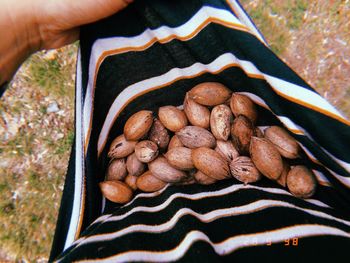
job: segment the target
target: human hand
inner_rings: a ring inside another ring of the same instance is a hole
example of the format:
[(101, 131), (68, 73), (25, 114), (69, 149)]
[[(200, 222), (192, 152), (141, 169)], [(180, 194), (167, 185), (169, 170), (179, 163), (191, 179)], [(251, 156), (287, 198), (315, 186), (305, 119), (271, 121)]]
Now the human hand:
[(30, 54), (39, 50), (57, 48), (73, 42), (78, 39), (80, 26), (109, 16), (125, 8), (133, 0), (29, 0), (0, 0), (0, 33), (1, 37), (0, 46), (0, 85), (4, 82), (9, 80), (20, 65)]

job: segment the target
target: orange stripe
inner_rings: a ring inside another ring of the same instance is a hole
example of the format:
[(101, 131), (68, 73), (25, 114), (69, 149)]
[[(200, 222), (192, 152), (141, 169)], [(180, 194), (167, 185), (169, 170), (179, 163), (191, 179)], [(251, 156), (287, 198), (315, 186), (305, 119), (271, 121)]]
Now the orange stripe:
[[(278, 90), (272, 86), (270, 85), (271, 88), (280, 96), (288, 100), (293, 102), (293, 103), (301, 105), (307, 108), (309, 108), (317, 112), (323, 113), (322, 114), (337, 120), (349, 126), (350, 126), (350, 121), (347, 120), (333, 113), (326, 110), (320, 108), (316, 106), (300, 100), (282, 93)], [(303, 131), (288, 128), (290, 131), (296, 134), (300, 134), (304, 135)], [(257, 104), (266, 108), (273, 113), (271, 110), (264, 105), (254, 102)], [(265, 79), (261, 74), (260, 77), (256, 77), (254, 78)], [(255, 74), (251, 74), (249, 75), (253, 75)]]
[(300, 135), (304, 135), (306, 134), (302, 131), (297, 129), (287, 128), (288, 130), (295, 134)]
[(319, 180), (318, 178), (317, 181), (320, 185), (328, 187), (332, 187), (332, 185), (328, 182)]
[[(319, 161), (311, 156), (310, 157), (309, 153), (305, 152), (306, 154), (312, 162), (323, 167), (327, 170), (331, 170), (329, 169)], [(318, 181), (321, 185), (328, 186), (332, 187), (332, 184), (330, 182), (326, 182), (318, 180)], [(350, 186), (347, 185), (343, 183), (337, 178), (333, 175), (332, 176), (336, 179), (342, 184), (348, 188), (350, 188)], [(329, 171), (331, 175), (333, 173)]]
[(350, 121), (347, 120), (333, 113), (326, 110), (320, 108), (316, 106), (300, 100), (282, 93), (276, 89), (271, 86), (279, 96), (283, 97), (297, 104), (301, 105), (305, 107), (321, 113), (327, 116), (337, 120), (349, 126), (350, 126)]
[[(94, 90), (96, 86), (97, 74), (102, 63), (107, 56), (119, 54), (128, 52), (133, 51), (142, 51), (146, 49), (158, 41), (158, 42), (163, 44), (169, 42), (174, 39), (178, 39), (182, 41), (186, 41), (186, 40), (190, 39), (200, 32), (206, 26), (211, 23), (216, 23), (230, 28), (234, 28), (239, 30), (244, 31), (249, 33), (249, 29), (245, 26), (238, 24), (225, 21), (215, 18), (210, 17), (201, 24), (190, 34), (186, 36), (182, 37), (173, 34), (163, 39), (152, 38), (149, 42), (142, 46), (138, 47), (127, 47), (111, 50), (106, 51), (102, 53), (98, 60), (96, 64), (97, 65), (95, 70), (94, 77), (92, 94), (91, 95), (92, 99), (91, 110), (91, 114), (94, 110), (94, 104), (93, 106), (94, 97)], [(92, 117), (90, 117), (89, 123), (89, 127), (88, 129), (84, 147), (84, 154), (86, 155), (90, 137), (91, 133), (92, 121)]]

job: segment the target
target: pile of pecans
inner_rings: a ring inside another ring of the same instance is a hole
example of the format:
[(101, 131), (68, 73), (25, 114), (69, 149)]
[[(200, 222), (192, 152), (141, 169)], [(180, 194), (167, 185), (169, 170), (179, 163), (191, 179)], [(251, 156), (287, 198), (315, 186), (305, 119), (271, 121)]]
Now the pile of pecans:
[(300, 147), (296, 140), (283, 128), (279, 126), (270, 126), (263, 131), (255, 125), (258, 117), (256, 106), (250, 98), (238, 93), (233, 93), (221, 83), (207, 82), (195, 86), (185, 96), (183, 107), (168, 106), (160, 107), (156, 118), (152, 111), (142, 110), (132, 115), (125, 124), (123, 134), (115, 138), (111, 144), (108, 155), (110, 161), (105, 181), (100, 183), (101, 192), (110, 201), (123, 204), (131, 200), (134, 191), (152, 192), (160, 190), (168, 184), (212, 184), (219, 180), (228, 179), (233, 177), (245, 184), (256, 182), (264, 176), (287, 188), (294, 195), (301, 198), (310, 198), (316, 190), (316, 179), (312, 171), (302, 165), (290, 166), (289, 161), (300, 157)]

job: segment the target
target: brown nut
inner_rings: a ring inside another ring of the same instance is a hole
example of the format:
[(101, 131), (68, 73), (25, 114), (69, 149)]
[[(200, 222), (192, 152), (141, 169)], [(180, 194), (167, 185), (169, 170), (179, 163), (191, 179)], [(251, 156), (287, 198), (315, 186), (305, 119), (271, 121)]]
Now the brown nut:
[(174, 184), (177, 185), (188, 185), (195, 184), (196, 182), (195, 177), (194, 179), (194, 174), (196, 171), (196, 169), (192, 169), (187, 171), (187, 177), (182, 179), (180, 182)]
[(123, 180), (126, 177), (127, 173), (126, 163), (124, 158), (120, 159), (112, 159), (108, 167), (106, 180), (109, 181)]
[(310, 170), (306, 167), (301, 165), (297, 165), (297, 166), (292, 167), (287, 176), (287, 186), (289, 190), (294, 196), (302, 198), (308, 198), (312, 196), (314, 194), (316, 190), (317, 182), (315, 176), (311, 170)]
[(255, 136), (259, 138), (264, 138), (264, 134), (263, 133), (259, 127), (255, 127), (255, 131), (253, 132), (255, 132)]
[(154, 192), (160, 190), (165, 187), (167, 183), (163, 181), (152, 175), (153, 174), (149, 171), (148, 171), (144, 173), (139, 177), (137, 179), (136, 184), (139, 190), (146, 192)]
[(220, 154), (213, 150), (209, 148), (204, 147), (200, 147), (192, 150), (192, 160), (195, 167), (206, 175), (215, 179), (220, 180), (225, 179), (230, 177), (229, 167), (227, 162)]
[(112, 141), (108, 154), (108, 157), (111, 158), (121, 158), (126, 157), (131, 154), (134, 150), (135, 146), (137, 142), (135, 141), (127, 141), (124, 136), (125, 135), (121, 135), (117, 137)]
[(184, 146), (177, 135), (174, 135), (171, 139), (168, 146), (168, 150), (172, 150), (170, 149), (177, 147), (182, 147)]
[(216, 141), (214, 136), (207, 130), (203, 128), (194, 126), (186, 126), (178, 132), (176, 134), (184, 146), (185, 146), (192, 149), (194, 148), (203, 147), (214, 148), (216, 145)]
[(283, 165), (282, 158), (278, 151), (272, 143), (266, 139), (256, 137), (252, 137), (250, 146), (250, 150), (251, 158), (253, 162), (259, 171), (268, 178), (273, 180), (277, 180), (281, 176), (283, 169)]
[(146, 135), (150, 129), (152, 125), (153, 121), (153, 115), (152, 111), (142, 110), (132, 115), (126, 122), (124, 128), (124, 135), (127, 140), (136, 141), (140, 139)]
[(137, 176), (129, 175), (131, 174), (127, 175), (124, 181), (132, 190), (136, 191), (137, 189), (137, 187), (136, 182), (138, 177)]
[(253, 122), (251, 123), (256, 123), (257, 117), (257, 112), (255, 104), (250, 98), (242, 94), (237, 93), (233, 93), (230, 102), (230, 107), (235, 117), (236, 116), (243, 115), (245, 116)]
[(159, 119), (164, 126), (171, 131), (176, 132), (180, 130), (188, 124), (187, 118), (184, 112), (174, 106), (162, 106), (164, 107), (160, 107), (158, 111), (158, 115)]
[(232, 176), (238, 180), (239, 181), (245, 183), (243, 184), (253, 183), (261, 179), (261, 175), (260, 173), (250, 158), (246, 156), (240, 156), (236, 158), (230, 163), (230, 169)]
[(234, 146), (231, 141), (225, 141), (217, 140), (216, 145), (215, 151), (216, 151), (230, 163), (232, 160), (239, 156), (239, 153)]
[(188, 185), (195, 184), (196, 182), (196, 180), (192, 177), (188, 177), (187, 179), (179, 182), (180, 183), (174, 183), (177, 185)]
[(187, 177), (187, 174), (183, 171), (181, 171), (175, 168), (170, 165), (165, 157), (161, 156), (160, 156), (148, 164), (149, 169), (154, 176), (161, 180), (165, 182), (172, 183), (180, 182), (181, 181)]
[(165, 155), (166, 158), (169, 164), (177, 169), (187, 171), (193, 169), (194, 167), (192, 160), (191, 153), (191, 149), (184, 147), (177, 147), (169, 150)]
[(158, 148), (163, 150), (167, 148), (168, 144), (169, 144), (170, 138), (169, 134), (167, 130), (161, 122), (157, 119), (155, 119), (149, 133), (149, 140), (152, 141), (157, 144)]
[(135, 153), (138, 160), (144, 163), (148, 163), (154, 160), (158, 155), (158, 149), (157, 144), (149, 140), (145, 140), (137, 143), (135, 147)]
[(188, 94), (186, 94), (184, 102), (184, 111), (189, 121), (193, 126), (197, 126), (203, 128), (208, 129), (210, 124), (210, 112), (208, 108), (204, 106), (197, 103), (193, 100), (188, 97)]
[(287, 176), (290, 170), (290, 166), (287, 162), (286, 160), (282, 159), (283, 163), (283, 170), (280, 177), (276, 180), (277, 183), (284, 187), (286, 187), (287, 180)]
[(215, 183), (217, 180), (213, 178), (208, 176), (200, 171), (197, 171), (194, 175), (194, 177), (197, 183), (204, 185), (209, 185)]
[(215, 82), (206, 82), (197, 85), (191, 89), (188, 93), (189, 98), (202, 105), (210, 106), (214, 106), (225, 103), (226, 100), (230, 98), (232, 92), (226, 87), (223, 84)]
[(291, 159), (294, 159), (299, 157), (300, 147), (298, 143), (284, 128), (277, 126), (271, 126), (265, 130), (265, 138), (272, 142), (283, 157)]
[(140, 161), (137, 157), (135, 153), (129, 155), (127, 159), (126, 166), (127, 166), (127, 170), (130, 175), (137, 176), (141, 175), (145, 170), (145, 164)]
[(231, 132), (232, 138), (234, 145), (236, 145), (238, 149), (241, 154), (247, 154), (249, 150), (250, 142), (252, 136), (254, 136), (254, 127), (252, 123), (248, 118), (243, 115), (239, 115), (233, 122), (231, 129)]
[(132, 199), (133, 193), (133, 192), (130, 187), (125, 184), (125, 183), (118, 181), (105, 181), (99, 183), (100, 188), (102, 193), (105, 198), (113, 202), (121, 204), (124, 204), (128, 202)]
[(230, 130), (233, 117), (232, 113), (229, 107), (223, 104), (216, 106), (212, 109), (210, 117), (210, 125), (211, 131), (215, 138), (219, 140), (227, 141), (230, 135)]

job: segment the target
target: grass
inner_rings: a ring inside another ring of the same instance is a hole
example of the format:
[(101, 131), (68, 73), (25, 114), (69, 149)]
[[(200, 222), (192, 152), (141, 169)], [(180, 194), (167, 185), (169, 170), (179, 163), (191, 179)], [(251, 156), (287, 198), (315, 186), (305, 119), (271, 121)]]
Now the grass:
[(307, 8), (307, 1), (301, 0), (275, 1), (277, 0), (268, 0), (266, 1), (242, 1), (251, 17), (256, 23), (267, 39), (271, 48), (277, 55), (281, 55), (287, 47), (291, 39), (290, 30), (298, 30), (302, 24), (304, 14)]
[(37, 260), (48, 255), (48, 247), (52, 240), (52, 231), (56, 219), (58, 206), (54, 204), (61, 191), (54, 191), (53, 185), (61, 185), (62, 183), (58, 177), (47, 178), (40, 169), (33, 167), (22, 174), (10, 174), (2, 170), (1, 173), (7, 175), (1, 177), (0, 182), (1, 187), (0, 216), (1, 220), (0, 229), (1, 234), (0, 239), (1, 244), (7, 246), (4, 248), (12, 252), (16, 260), (25, 259)]
[[(4, 97), (0, 102), (0, 125), (6, 128), (0, 131), (0, 149), (0, 254), (6, 254), (7, 259), (19, 261), (24, 260), (45, 262), (49, 254), (55, 228), (67, 164), (74, 135), (74, 127), (73, 123), (75, 63), (77, 44), (75, 44), (58, 50), (46, 52), (40, 52), (34, 55), (24, 63)], [(58, 111), (54, 112), (47, 112), (48, 106), (53, 103), (57, 105)]]
[(73, 130), (68, 132), (67, 136), (66, 136), (60, 141), (59, 145), (52, 145), (55, 147), (54, 154), (58, 155), (62, 155), (68, 152), (69, 152), (73, 142), (74, 138), (74, 132)]
[(350, 118), (349, 74), (350, 70), (350, 22), (348, 18), (350, 15), (350, 6), (348, 1), (337, 0), (331, 1), (316, 1), (312, 2), (304, 0), (241, 0), (243, 5), (265, 37), (270, 45), (272, 50), (289, 65), (318, 92), (346, 116)]

